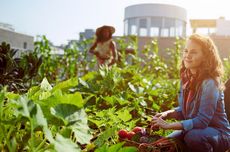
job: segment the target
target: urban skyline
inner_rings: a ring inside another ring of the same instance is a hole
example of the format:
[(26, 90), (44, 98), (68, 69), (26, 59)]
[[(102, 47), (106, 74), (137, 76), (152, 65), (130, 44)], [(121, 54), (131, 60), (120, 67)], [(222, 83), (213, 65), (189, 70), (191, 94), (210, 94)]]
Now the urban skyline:
[[(122, 0), (112, 1), (100, 0), (96, 1), (84, 0), (47, 0), (34, 1), (24, 0), (19, 1), (9, 0), (0, 0), (0, 22), (11, 24), (15, 29), (16, 32), (21, 32), (36, 37), (36, 35), (46, 35), (49, 40), (55, 44), (58, 45), (65, 43), (69, 40), (74, 39), (78, 39), (79, 32), (81, 32), (87, 29), (95, 29), (100, 26), (105, 24), (112, 25), (117, 29), (114, 35), (118, 36), (123, 35), (124, 29), (124, 13), (125, 7), (136, 4), (149, 3), (156, 3), (169, 4), (178, 6), (182, 7), (186, 9), (188, 14), (187, 19), (196, 18), (204, 19), (205, 18), (211, 19), (216, 19), (223, 15), (227, 19), (229, 19), (228, 7), (226, 0), (215, 0), (211, 1), (205, 0), (201, 1), (195, 0), (184, 1), (180, 0)], [(188, 19), (187, 24), (188, 26), (189, 24)]]

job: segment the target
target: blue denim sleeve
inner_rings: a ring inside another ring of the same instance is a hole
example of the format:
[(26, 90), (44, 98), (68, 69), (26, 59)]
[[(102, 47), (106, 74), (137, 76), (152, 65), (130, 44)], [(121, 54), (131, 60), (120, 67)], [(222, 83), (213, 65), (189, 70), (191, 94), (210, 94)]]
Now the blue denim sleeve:
[(182, 88), (182, 84), (180, 84), (180, 90), (178, 96), (178, 102), (179, 106), (174, 108), (174, 109), (176, 112), (175, 118), (179, 120), (183, 119), (182, 110), (182, 100), (183, 96), (181, 95), (183, 95)]
[(203, 129), (204, 128), (208, 127), (209, 124), (216, 110), (219, 93), (218, 87), (216, 85), (214, 80), (210, 79), (209, 80), (205, 80), (202, 85), (202, 92), (201, 96), (199, 109), (196, 117), (194, 117), (194, 118), (182, 121), (182, 124), (184, 128), (184, 130), (189, 130), (195, 128)]

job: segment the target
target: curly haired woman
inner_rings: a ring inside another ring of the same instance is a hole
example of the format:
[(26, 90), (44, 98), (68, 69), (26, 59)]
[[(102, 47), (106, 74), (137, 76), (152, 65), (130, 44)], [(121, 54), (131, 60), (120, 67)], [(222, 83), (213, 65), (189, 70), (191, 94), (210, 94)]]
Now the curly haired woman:
[[(226, 115), (225, 109), (223, 92), (221, 88), (223, 88), (220, 79), (223, 73), (223, 67), (216, 47), (212, 40), (208, 37), (197, 34), (193, 34), (188, 39), (183, 52), (182, 66), (180, 71), (181, 79), (181, 85), (179, 97), (179, 105), (177, 108), (156, 114), (153, 118), (152, 122), (154, 127), (159, 127), (165, 129), (169, 129), (178, 130), (169, 135), (169, 137), (173, 137), (182, 140), (189, 149), (185, 151), (204, 152), (224, 152), (230, 149), (230, 125)], [(170, 123), (165, 121), (166, 118), (174, 118), (180, 121)]]

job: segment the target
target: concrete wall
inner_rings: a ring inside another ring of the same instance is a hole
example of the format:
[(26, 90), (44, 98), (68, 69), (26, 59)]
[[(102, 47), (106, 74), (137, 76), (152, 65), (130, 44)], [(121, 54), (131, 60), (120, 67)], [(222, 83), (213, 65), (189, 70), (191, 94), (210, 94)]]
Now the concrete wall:
[[(21, 50), (33, 50), (34, 48), (34, 40), (33, 36), (25, 35), (26, 34), (16, 33), (16, 32), (3, 29), (0, 28), (0, 43), (2, 43), (4, 41), (10, 44), (12, 48), (15, 48)], [(26, 43), (26, 48), (24, 48), (24, 43)]]
[(170, 37), (164, 38), (158, 37), (160, 38), (144, 37), (140, 37), (138, 38), (138, 42), (139, 50), (141, 50), (145, 48), (143, 47), (147, 44), (151, 44), (151, 41), (156, 40), (157, 40), (159, 49), (159, 54), (162, 58), (166, 59), (168, 58), (167, 49), (175, 49), (175, 45), (174, 43), (176, 42), (176, 38)]
[(223, 36), (210, 36), (215, 43), (219, 51), (221, 58), (226, 58), (230, 56), (230, 36), (227, 37)]
[[(230, 35), (229, 37), (219, 36), (210, 36), (212, 40), (213, 40), (217, 47), (218, 48), (221, 59), (226, 58), (230, 56)], [(168, 48), (175, 49), (175, 44), (174, 44), (176, 40), (175, 38), (156, 38), (158, 41), (159, 49), (159, 53), (161, 57), (167, 58), (168, 56), (166, 52), (167, 47)], [(139, 37), (138, 42), (139, 49), (143, 49), (145, 44), (150, 44), (151, 42), (154, 38), (150, 37)]]
[(150, 16), (154, 17), (161, 17), (176, 18), (180, 20), (182, 20), (186, 22), (187, 18), (187, 13), (185, 9), (181, 7), (173, 5), (165, 4), (158, 4), (152, 3), (149, 3), (145, 4), (138, 4), (129, 6), (125, 8), (125, 19), (131, 18), (142, 17)]
[(221, 19), (217, 19), (216, 22), (217, 22), (216, 25), (217, 23), (216, 28), (216, 35), (221, 36), (230, 36), (230, 20)]

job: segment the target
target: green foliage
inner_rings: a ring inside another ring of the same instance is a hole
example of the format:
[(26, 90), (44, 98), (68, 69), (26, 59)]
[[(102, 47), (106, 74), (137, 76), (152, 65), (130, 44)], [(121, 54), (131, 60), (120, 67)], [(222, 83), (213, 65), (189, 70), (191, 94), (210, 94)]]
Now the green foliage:
[(67, 89), (72, 87), (72, 84), (68, 83), (69, 81), (60, 83), (54, 90), (50, 85), (46, 79), (44, 79), (40, 86), (34, 87), (29, 90), (28, 93), (20, 96), (16, 94), (8, 93), (4, 90), (1, 91), (0, 96), (0, 131), (0, 139), (1, 143), (0, 147), (3, 151), (5, 149), (11, 151), (41, 151), (54, 149), (56, 151), (63, 151), (65, 146), (65, 150), (72, 151), (80, 151), (80, 146), (75, 142), (79, 142), (81, 144), (85, 144), (89, 143), (92, 136), (89, 131), (89, 128), (87, 124), (87, 116), (83, 108), (82, 109), (83, 105), (75, 104), (79, 102), (82, 103), (78, 98), (76, 102), (71, 103), (64, 101), (60, 100), (56, 101), (52, 98), (55, 98), (54, 94), (58, 92), (61, 98), (65, 93), (65, 96), (72, 95)]
[(137, 149), (134, 147), (122, 147), (124, 143), (119, 143), (114, 145), (113, 145), (109, 147), (108, 145), (104, 145), (101, 147), (95, 150), (95, 152), (137, 152)]
[(166, 79), (168, 77), (167, 70), (167, 65), (161, 58), (158, 53), (159, 50), (157, 40), (152, 40), (150, 44), (145, 46), (144, 50), (141, 51), (142, 55), (141, 66), (143, 67), (143, 71), (142, 69), (143, 74), (151, 74), (153, 78), (154, 77), (156, 78), (161, 77)]
[(38, 58), (31, 53), (25, 55), (20, 58), (14, 58), (15, 55), (17, 51), (19, 51), (20, 50), (11, 49), (10, 45), (4, 42), (0, 45), (0, 76), (1, 74), (0, 81), (0, 85), (3, 86), (7, 86), (9, 91), (20, 92), (25, 92), (32, 84), (31, 82), (33, 77), (36, 76), (38, 70), (40, 66), (42, 61), (41, 58)]
[(40, 69), (39, 70), (39, 76), (38, 80), (40, 81), (42, 78), (47, 77), (49, 81), (54, 80), (56, 80), (57, 75), (55, 74), (58, 70), (58, 68), (56, 67), (60, 61), (57, 60), (59, 59), (55, 56), (51, 56), (51, 48), (48, 39), (44, 36), (43, 36), (38, 37), (42, 40), (38, 41), (37, 41), (34, 43), (35, 47), (34, 53), (41, 56), (41, 57), (43, 61)]
[[(38, 72), (35, 83), (40, 84), (32, 87), (24, 94), (19, 95), (2, 89), (0, 96), (1, 105), (0, 117), (0, 149), (10, 151), (99, 151), (116, 151), (120, 152), (125, 151), (137, 151), (137, 148), (125, 147), (118, 139), (117, 131), (122, 128), (130, 130), (136, 126), (147, 127), (152, 115), (156, 112), (170, 109), (176, 105), (179, 82), (178, 76), (180, 55), (179, 55), (181, 43), (175, 43), (176, 50), (170, 55), (174, 66), (171, 70), (167, 64), (158, 54), (159, 49), (156, 40), (154, 40), (142, 50), (137, 49), (138, 40), (136, 36), (124, 37), (116, 39), (120, 54), (120, 59), (117, 65), (109, 67), (103, 66), (94, 71), (89, 71), (95, 68), (95, 59), (88, 56), (88, 47), (92, 43), (92, 39), (81, 41), (65, 48), (64, 57), (51, 55), (52, 48), (49, 42), (44, 35), (40, 41), (35, 42), (35, 49), (34, 56), (39, 56), (44, 60)], [(134, 54), (127, 53), (127, 48), (133, 48)], [(165, 135), (166, 133), (161, 130), (158, 134)]]
[(168, 60), (168, 64), (171, 65), (167, 68), (169, 68), (168, 71), (169, 78), (175, 79), (179, 79), (179, 72), (178, 72), (180, 68), (181, 62), (181, 53), (182, 53), (181, 51), (184, 46), (185, 40), (177, 38), (176, 39), (176, 40), (174, 44), (175, 44), (175, 48), (171, 49), (168, 50), (168, 54), (170, 57)]
[(91, 43), (92, 43), (92, 39), (88, 39), (83, 41), (73, 43), (71, 46), (68, 46), (64, 47), (64, 55), (62, 56), (52, 54), (53, 49), (55, 49), (51, 44), (48, 39), (44, 36), (39, 36), (40, 40), (34, 43), (35, 47), (35, 51), (34, 53), (41, 57), (43, 60), (43, 62), (40, 69), (39, 70), (39, 74), (37, 78), (39, 82), (40, 81), (45, 77), (52, 83), (56, 83), (57, 81), (70, 79), (79, 75), (83, 75), (85, 74), (91, 69), (95, 66), (95, 60), (91, 60), (88, 56), (88, 49)]

